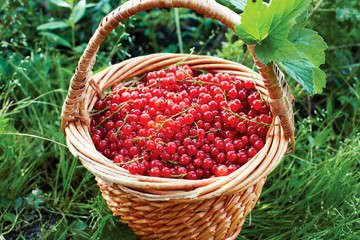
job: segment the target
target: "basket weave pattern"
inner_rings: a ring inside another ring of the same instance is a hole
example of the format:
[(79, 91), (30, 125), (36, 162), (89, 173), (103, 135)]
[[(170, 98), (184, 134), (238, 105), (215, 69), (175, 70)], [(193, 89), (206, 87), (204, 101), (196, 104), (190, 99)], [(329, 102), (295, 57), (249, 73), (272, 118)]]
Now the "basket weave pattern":
[[(288, 88), (285, 81), (279, 83), (277, 77), (280, 73), (274, 71), (266, 66), (262, 66), (266, 71), (267, 75), (260, 71), (261, 75), (240, 64), (209, 56), (161, 53), (132, 58), (112, 66), (94, 75), (91, 72), (99, 46), (108, 33), (117, 26), (119, 22), (140, 11), (158, 7), (186, 7), (222, 22), (231, 28), (239, 23), (239, 15), (211, 0), (136, 0), (127, 2), (104, 18), (88, 45), (71, 80), (71, 84), (67, 98), (64, 103), (62, 114), (62, 127), (69, 149), (75, 157), (79, 159), (87, 169), (95, 175), (103, 197), (107, 202), (114, 215), (121, 216), (121, 221), (128, 224), (141, 239), (235, 239), (239, 233), (246, 217), (255, 205), (267, 177), (278, 164), (284, 155), (289, 144), (289, 137), (280, 124), (280, 118), (275, 115), (273, 124), (268, 133), (265, 145), (261, 151), (242, 167), (227, 176), (200, 180), (171, 179), (157, 178), (130, 174), (127, 170), (115, 165), (96, 150), (89, 132), (89, 114), (98, 98), (103, 96), (102, 92), (110, 87), (127, 85), (123, 81), (142, 76), (148, 72), (163, 69), (179, 63), (187, 65), (193, 70), (205, 70), (215, 74), (221, 72), (235, 75), (238, 80), (243, 81), (250, 79), (256, 84), (264, 99), (268, 104), (275, 101), (270, 96), (280, 96), (275, 102), (284, 101), (287, 103), (291, 102), (291, 93), (286, 93)], [(273, 105), (290, 119), (294, 118), (292, 111), (286, 111), (282, 104)], [(285, 91), (274, 95), (273, 91)], [(265, 79), (269, 75), (271, 79)]]
[(103, 196), (112, 212), (117, 216), (121, 216), (121, 222), (128, 224), (133, 230), (136, 235), (143, 236), (142, 239), (234, 239), (239, 233), (246, 217), (254, 207), (258, 199), (264, 183), (265, 179), (244, 191), (231, 195), (225, 195), (210, 199), (199, 201), (186, 202), (166, 201), (147, 201), (143, 199), (135, 197), (130, 197), (118, 187), (109, 185), (99, 178), (97, 178), (98, 184)]

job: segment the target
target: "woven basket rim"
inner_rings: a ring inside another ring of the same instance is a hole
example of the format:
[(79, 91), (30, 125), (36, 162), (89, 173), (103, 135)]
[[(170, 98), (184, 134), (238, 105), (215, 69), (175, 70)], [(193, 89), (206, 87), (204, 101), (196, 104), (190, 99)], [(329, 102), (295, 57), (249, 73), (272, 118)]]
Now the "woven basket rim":
[[(285, 153), (288, 142), (285, 138), (281, 126), (274, 126), (266, 141), (264, 148), (253, 158), (243, 166), (228, 176), (201, 180), (171, 179), (157, 178), (130, 174), (128, 171), (111, 163), (100, 153), (95, 148), (90, 136), (89, 131), (83, 121), (77, 120), (69, 123), (65, 130), (67, 143), (71, 152), (80, 159), (86, 168), (95, 175), (110, 184), (115, 184), (125, 191), (133, 195), (152, 200), (189, 199), (199, 199), (208, 198), (222, 194), (228, 194), (246, 189), (262, 178), (266, 177), (277, 164)], [(228, 71), (237, 74), (238, 79), (242, 80), (242, 75), (246, 77), (252, 76), (263, 95), (265, 100), (267, 100), (267, 91), (261, 82), (261, 76), (257, 73), (246, 67), (241, 64), (211, 56), (179, 54), (162, 53), (136, 57), (111, 66), (99, 72), (92, 77), (101, 90), (107, 89), (111, 85), (115, 85), (129, 77), (141, 76), (144, 72), (148, 72), (148, 68), (152, 68), (156, 70), (173, 65), (181, 59), (184, 60), (182, 64), (189, 64), (190, 68), (195, 69), (202, 67), (207, 69), (214, 68), (211, 72)], [(91, 110), (98, 97), (92, 86), (88, 85), (86, 91), (84, 102), (87, 110)], [(276, 117), (275, 124), (280, 123)], [(274, 157), (269, 157), (270, 152)]]

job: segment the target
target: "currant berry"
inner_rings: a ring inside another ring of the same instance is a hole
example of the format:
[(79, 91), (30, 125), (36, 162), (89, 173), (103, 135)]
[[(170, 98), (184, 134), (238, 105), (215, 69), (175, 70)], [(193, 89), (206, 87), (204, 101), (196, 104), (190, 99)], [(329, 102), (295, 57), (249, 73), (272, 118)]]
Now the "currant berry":
[(194, 116), (191, 114), (187, 114), (186, 116), (185, 114), (184, 121), (187, 125), (191, 125), (194, 121)]
[(262, 107), (262, 102), (259, 100), (254, 100), (252, 103), (253, 108), (256, 110), (260, 110)]
[(129, 167), (129, 172), (132, 174), (137, 174), (139, 170), (139, 167), (137, 163), (131, 163)]
[(264, 146), (264, 142), (260, 140), (259, 140), (255, 142), (254, 145), (255, 149), (258, 151), (260, 151)]
[(165, 168), (162, 168), (161, 172), (161, 176), (167, 178), (169, 178), (171, 176), (171, 172), (169, 168), (167, 167), (163, 167)]
[(177, 171), (177, 174), (180, 175), (186, 175), (187, 173), (187, 171), (185, 167), (179, 167)]
[(199, 129), (198, 128), (197, 133), (198, 138), (204, 138), (205, 136), (205, 131), (203, 129)]
[(252, 147), (248, 149), (247, 154), (250, 158), (254, 157), (258, 152), (255, 148)]
[(235, 161), (237, 159), (237, 155), (235, 151), (231, 151), (227, 152), (227, 160), (231, 162)]
[(244, 82), (244, 87), (247, 89), (253, 89), (254, 87), (254, 85), (252, 81), (251, 80), (247, 80), (245, 81)]
[(215, 172), (215, 176), (218, 177), (223, 176), (227, 176), (229, 173), (228, 167), (224, 165), (220, 165), (216, 168)]
[(155, 177), (159, 177), (161, 176), (161, 172), (159, 168), (157, 167), (152, 167), (149, 172), (150, 176)]

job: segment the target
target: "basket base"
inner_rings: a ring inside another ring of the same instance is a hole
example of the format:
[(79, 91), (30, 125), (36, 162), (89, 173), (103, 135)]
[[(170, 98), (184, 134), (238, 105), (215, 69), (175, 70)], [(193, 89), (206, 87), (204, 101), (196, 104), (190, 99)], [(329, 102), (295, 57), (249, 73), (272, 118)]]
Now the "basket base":
[(138, 198), (123, 191), (115, 185), (112, 185), (97, 177), (96, 179), (103, 196), (114, 216), (121, 216), (121, 222), (128, 224), (140, 239), (170, 239), (175, 240), (196, 239), (213, 240), (235, 239), (239, 234), (246, 217), (254, 207), (258, 199), (266, 178), (260, 180), (258, 183), (244, 191), (235, 194), (220, 196), (215, 198), (202, 200), (192, 200), (150, 201)]

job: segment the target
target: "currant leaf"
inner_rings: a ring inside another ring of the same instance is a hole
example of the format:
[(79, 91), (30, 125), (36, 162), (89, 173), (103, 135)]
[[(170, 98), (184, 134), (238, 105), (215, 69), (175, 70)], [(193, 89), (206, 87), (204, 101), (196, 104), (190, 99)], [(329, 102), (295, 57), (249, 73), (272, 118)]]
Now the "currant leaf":
[(314, 65), (308, 60), (303, 58), (303, 59), (299, 61), (283, 62), (279, 62), (278, 65), (286, 71), (288, 75), (299, 83), (303, 86), (305, 90), (311, 94), (315, 93), (313, 80), (313, 76), (314, 72), (313, 69)]
[[(255, 51), (256, 56), (258, 57), (261, 62), (266, 63), (271, 59), (271, 60), (275, 62), (286, 61), (296, 61), (300, 59), (299, 54), (295, 46), (289, 40), (285, 39), (277, 39), (274, 37), (269, 37), (260, 44), (256, 46)], [(276, 51), (273, 51), (275, 47)]]
[(298, 61), (286, 62), (282, 62), (278, 63), (280, 67), (284, 69), (288, 74), (292, 78), (302, 85), (306, 91), (312, 95), (315, 94), (321, 93), (326, 84), (326, 74), (307, 59), (303, 58), (302, 60)]
[(320, 70), (319, 66), (325, 62), (325, 56), (324, 51), (327, 47), (325, 41), (314, 31), (305, 28), (308, 16), (306, 8), (309, 4), (311, 0), (290, 0), (286, 1), (276, 0), (271, 0), (269, 5), (261, 0), (254, 1), (248, 0), (241, 18), (241, 24), (235, 27), (236, 33), (241, 37), (245, 44), (251, 45), (256, 44), (255, 49), (255, 53), (261, 62), (266, 64), (272, 61), (276, 62), (293, 78), (298, 82), (311, 94), (321, 93), (326, 83), (326, 74)]
[(321, 69), (317, 68), (312, 68), (314, 72), (313, 77), (314, 75), (314, 86), (315, 94), (321, 93), (325, 87), (326, 85), (326, 75)]
[(245, 0), (228, 0), (230, 3), (238, 9), (242, 11), (244, 11), (245, 6), (247, 1)]
[[(310, 2), (309, 0), (290, 0), (286, 1), (278, 0), (273, 0), (268, 4), (259, 0), (255, 2), (248, 0), (247, 4), (241, 17), (241, 24), (235, 27), (236, 32), (243, 40), (245, 44), (258, 44), (255, 48), (255, 52), (257, 56), (262, 56), (260, 60), (265, 64), (271, 61), (276, 61), (272, 58), (275, 56), (277, 61), (301, 60), (300, 56), (287, 40), (290, 31), (296, 22), (296, 17), (304, 11)], [(278, 47), (282, 44), (285, 44), (284, 48)], [(289, 49), (289, 53), (285, 54), (283, 53)], [(266, 46), (259, 47), (264, 44)]]
[(268, 35), (270, 28), (271, 21), (261, 21), (262, 15), (268, 12), (268, 6), (262, 3), (262, 1), (258, 1), (254, 3), (249, 0), (245, 7), (244, 12), (241, 16), (241, 24), (235, 27), (237, 35), (241, 37), (245, 44), (255, 44), (265, 39)]
[(296, 19), (296, 22), (291, 31), (296, 30), (300, 30), (304, 28), (305, 28), (305, 27), (307, 23), (308, 17), (308, 10), (305, 10), (304, 12), (299, 15)]
[(290, 32), (289, 39), (295, 46), (300, 55), (305, 58), (312, 62), (316, 67), (318, 67), (325, 62), (325, 55), (324, 50), (328, 47), (322, 37), (317, 34), (317, 32), (307, 29), (295, 30), (295, 29)]
[[(317, 32), (304, 28), (306, 23), (307, 18), (307, 14), (302, 14), (296, 19), (296, 23), (293, 28), (290, 32), (288, 39), (292, 42), (303, 59), (300, 65), (291, 70), (289, 69), (285, 69), (288, 74), (303, 86), (310, 94), (314, 94), (321, 93), (326, 84), (326, 74), (318, 67), (325, 62), (325, 55), (324, 51), (327, 47), (327, 45), (321, 36), (319, 36)], [(298, 76), (305, 74), (305, 73), (309, 74), (311, 70), (306, 70), (302, 67), (306, 66), (310, 67), (309, 61), (312, 65), (311, 68), (312, 74), (301, 78)], [(308, 86), (312, 85), (314, 87), (308, 88), (304, 86), (304, 85)], [(295, 70), (299, 71), (296, 75), (293, 71)], [(284, 62), (283, 65), (290, 65)], [(309, 76), (313, 77), (310, 80)]]

